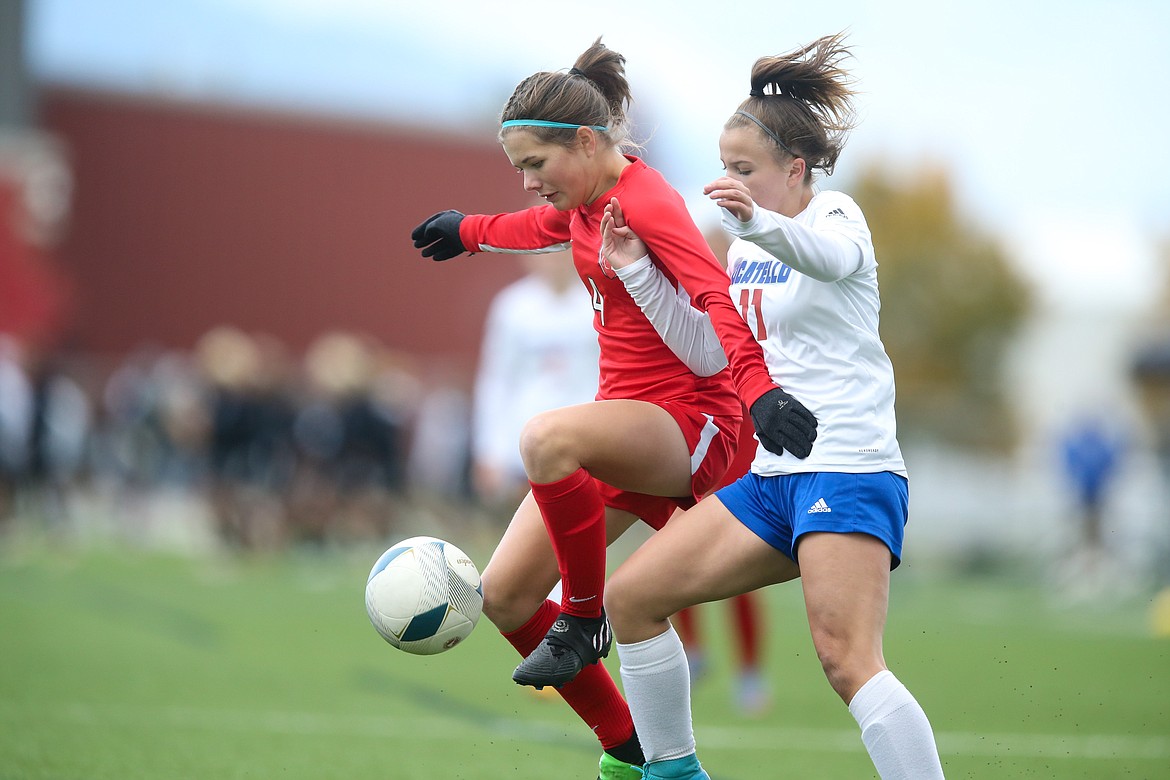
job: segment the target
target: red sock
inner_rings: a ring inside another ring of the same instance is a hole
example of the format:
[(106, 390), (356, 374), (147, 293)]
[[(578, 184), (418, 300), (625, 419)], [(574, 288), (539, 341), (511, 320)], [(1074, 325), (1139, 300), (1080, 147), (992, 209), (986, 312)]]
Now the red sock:
[(734, 611), (734, 623), (737, 634), (741, 663), (744, 668), (752, 669), (758, 666), (759, 658), (759, 635), (760, 621), (757, 594), (751, 593), (746, 593), (732, 598), (732, 607)]
[(593, 479), (582, 467), (568, 476), (555, 482), (543, 484), (530, 483), (533, 495), (538, 505), (551, 540), (562, 581), (561, 612), (587, 618), (601, 616), (606, 562), (606, 549), (604, 505)]
[(672, 617), (671, 621), (687, 650), (700, 650), (700, 643), (698, 629), (698, 619), (695, 613), (695, 607), (689, 607), (681, 610)]
[[(556, 690), (562, 697), (596, 735), (604, 749), (617, 747), (628, 741), (635, 731), (628, 706), (603, 663), (588, 665), (572, 682)], [(524, 658), (531, 653), (543, 638), (555, 620), (560, 610), (554, 602), (546, 600), (529, 621), (515, 631), (502, 634)]]

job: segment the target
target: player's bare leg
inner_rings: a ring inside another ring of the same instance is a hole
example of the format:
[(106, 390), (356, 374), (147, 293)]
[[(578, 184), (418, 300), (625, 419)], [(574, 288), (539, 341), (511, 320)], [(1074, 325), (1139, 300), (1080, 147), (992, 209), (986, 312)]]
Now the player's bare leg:
[(798, 549), (807, 612), (814, 645), (828, 681), (847, 704), (864, 683), (886, 667), (882, 651), (882, 640), (887, 612), (891, 556), (887, 546), (875, 537), (864, 534), (809, 533), (800, 540)]
[(559, 578), (556, 559), (538, 508), (530, 492), (519, 506), (485, 568), (482, 577), (484, 600), (483, 613), (503, 633), (513, 631), (530, 619), (547, 597)]
[[(560, 575), (545, 525), (533, 497), (528, 493), (517, 510), (482, 575), (484, 598), (483, 614), (503, 633), (513, 631), (531, 618), (556, 584)], [(610, 544), (628, 530), (638, 519), (624, 512), (608, 511), (606, 515), (606, 545)]]
[[(677, 516), (638, 549), (615, 571), (608, 584), (606, 603), (619, 642), (626, 643), (645, 641), (670, 629), (669, 618), (685, 606), (724, 599), (800, 576), (798, 567), (736, 520), (716, 496), (710, 496), (686, 512)], [(689, 561), (685, 569), (672, 564), (678, 560)]]
[[(668, 619), (682, 607), (723, 598), (796, 577), (798, 567), (733, 518), (717, 497), (709, 497), (673, 520), (638, 549), (611, 577), (607, 590), (607, 605), (619, 644), (622, 678), (647, 761), (647, 777), (701, 779), (707, 776), (696, 756), (690, 709), (690, 677), (683, 645)], [(689, 562), (685, 568), (675, 565), (680, 559)]]
[(893, 780), (939, 780), (943, 773), (931, 725), (917, 700), (886, 667), (881, 646), (888, 606), (891, 557), (889, 550), (882, 541), (864, 534), (810, 533), (801, 540), (798, 550), (807, 611), (814, 644), (827, 678), (862, 728), (862, 739), (881, 777)]
[[(548, 600), (548, 594), (559, 576), (548, 535), (533, 499), (529, 496), (521, 503), (483, 573), (484, 613), (523, 657), (527, 655), (544, 637), (559, 611), (559, 604)], [(641, 750), (626, 703), (605, 666), (598, 664), (584, 671), (571, 683), (556, 690), (597, 737), (604, 751), (602, 762), (609, 762), (603, 772), (608, 777), (617, 769), (642, 762)], [(637, 519), (627, 513), (611, 510), (607, 515), (607, 540), (611, 541), (625, 532)]]
[(620, 489), (665, 496), (685, 496), (691, 493), (690, 449), (675, 419), (655, 404), (620, 399), (579, 405), (537, 415), (525, 428), (521, 438), (521, 453), (558, 563), (563, 589), (560, 613), (543, 641), (517, 668), (512, 677), (518, 683), (540, 688), (545, 685), (561, 686), (573, 680), (581, 670), (608, 655), (612, 639), (602, 604), (605, 572), (605, 507), (594, 480), (600, 480)]

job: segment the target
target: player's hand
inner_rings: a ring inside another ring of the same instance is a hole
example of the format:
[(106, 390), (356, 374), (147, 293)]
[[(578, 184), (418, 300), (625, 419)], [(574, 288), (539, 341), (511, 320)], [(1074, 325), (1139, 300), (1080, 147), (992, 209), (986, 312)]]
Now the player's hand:
[(727, 210), (741, 222), (749, 222), (753, 215), (755, 206), (748, 188), (743, 182), (733, 178), (725, 176), (714, 181), (704, 187), (703, 192), (719, 206)]
[(600, 227), (602, 236), (601, 252), (603, 257), (613, 268), (622, 268), (649, 254), (645, 244), (627, 224), (618, 199), (614, 196), (605, 207)]
[(766, 449), (778, 455), (788, 452), (801, 459), (808, 457), (817, 436), (817, 419), (801, 402), (777, 386), (763, 395), (752, 404), (750, 412), (757, 436)]
[(421, 255), (437, 261), (448, 260), (467, 251), (462, 243), (459, 232), (460, 225), (465, 215), (457, 210), (446, 210), (435, 214), (428, 218), (413, 230), (411, 236), (415, 248), (422, 249)]

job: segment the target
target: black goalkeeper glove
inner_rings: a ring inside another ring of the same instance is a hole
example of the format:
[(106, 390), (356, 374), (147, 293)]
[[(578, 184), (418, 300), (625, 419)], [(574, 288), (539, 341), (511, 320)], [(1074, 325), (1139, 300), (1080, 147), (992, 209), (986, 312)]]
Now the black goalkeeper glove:
[(422, 257), (428, 257), (436, 261), (446, 261), (467, 251), (460, 238), (459, 231), (460, 225), (465, 215), (457, 210), (446, 210), (432, 215), (412, 231), (411, 237), (415, 248), (421, 249)]
[(767, 392), (752, 404), (750, 411), (755, 430), (760, 441), (769, 451), (779, 455), (787, 451), (801, 459), (808, 457), (817, 435), (817, 421), (814, 415), (800, 402), (788, 393), (777, 387)]

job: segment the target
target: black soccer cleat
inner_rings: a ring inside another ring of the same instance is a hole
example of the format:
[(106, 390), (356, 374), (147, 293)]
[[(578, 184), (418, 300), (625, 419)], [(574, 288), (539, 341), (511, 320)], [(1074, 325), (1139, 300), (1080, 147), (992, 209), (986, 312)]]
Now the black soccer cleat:
[(560, 687), (572, 681), (585, 666), (596, 663), (608, 655), (612, 644), (612, 633), (604, 612), (597, 618), (583, 618), (562, 612), (536, 649), (519, 664), (512, 675), (515, 683), (541, 689), (545, 686)]

